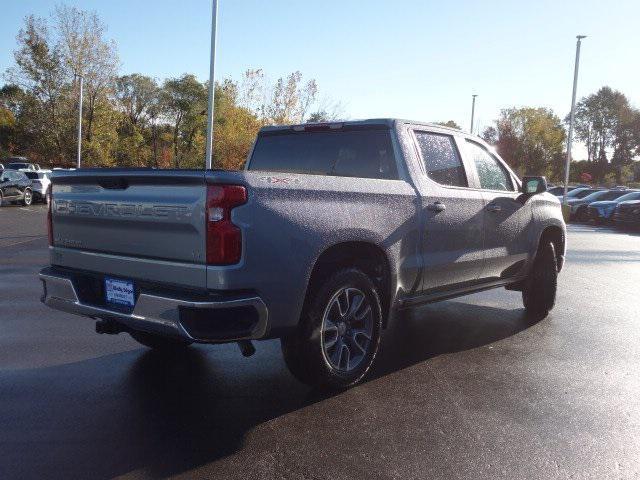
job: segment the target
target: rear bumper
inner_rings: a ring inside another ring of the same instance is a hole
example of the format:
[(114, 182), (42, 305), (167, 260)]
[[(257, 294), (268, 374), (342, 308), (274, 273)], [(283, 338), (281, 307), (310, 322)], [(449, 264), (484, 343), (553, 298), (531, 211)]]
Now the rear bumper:
[(190, 299), (186, 297), (177, 298), (145, 292), (140, 292), (131, 312), (118, 311), (102, 305), (96, 305), (82, 301), (73, 278), (50, 268), (46, 268), (41, 271), (39, 276), (43, 284), (42, 302), (51, 308), (78, 315), (115, 322), (128, 328), (162, 335), (182, 338), (189, 341), (201, 343), (216, 343), (249, 339), (259, 339), (266, 335), (268, 324), (268, 311), (264, 302), (257, 296), (222, 298), (209, 301)]

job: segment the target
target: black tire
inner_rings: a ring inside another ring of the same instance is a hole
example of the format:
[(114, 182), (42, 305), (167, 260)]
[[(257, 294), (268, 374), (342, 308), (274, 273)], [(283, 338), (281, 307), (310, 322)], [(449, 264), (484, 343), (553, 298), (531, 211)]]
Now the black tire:
[(588, 223), (589, 219), (588, 211), (587, 207), (581, 207), (577, 210), (576, 214), (576, 218), (578, 222), (584, 223)]
[(527, 313), (542, 318), (546, 317), (548, 313), (554, 306), (556, 297), (558, 272), (557, 267), (557, 261), (554, 246), (552, 242), (546, 241), (540, 245), (534, 261), (532, 269), (524, 283), (522, 293), (523, 302)]
[(132, 338), (142, 345), (157, 351), (172, 352), (184, 350), (192, 343), (187, 341), (180, 339), (158, 335), (146, 332), (138, 331), (130, 331), (129, 333)]
[[(361, 381), (370, 369), (378, 352), (382, 325), (382, 311), (378, 292), (370, 278), (360, 270), (353, 268), (347, 268), (338, 271), (325, 280), (317, 284), (308, 294), (299, 324), (295, 332), (280, 340), (286, 365), (294, 376), (302, 382), (316, 388), (343, 389), (354, 385)], [(335, 340), (326, 336), (335, 330)]]
[(48, 205), (50, 202), (50, 193), (48, 190), (47, 193), (46, 191), (42, 197), (42, 201), (44, 205)]
[(2, 192), (0, 192), (0, 207), (4, 206), (4, 200)]
[(25, 206), (29, 206), (32, 204), (33, 200), (33, 193), (30, 188), (26, 188), (23, 195), (22, 204)]

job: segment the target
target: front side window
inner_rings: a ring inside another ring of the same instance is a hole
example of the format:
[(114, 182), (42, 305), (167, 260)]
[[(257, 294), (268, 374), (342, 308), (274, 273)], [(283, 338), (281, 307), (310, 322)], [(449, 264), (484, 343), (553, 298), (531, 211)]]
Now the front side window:
[(502, 191), (514, 191), (513, 183), (508, 172), (491, 154), (478, 144), (467, 140), (467, 145), (470, 156), (477, 172), (480, 183), (480, 188), (489, 190)]
[(418, 131), (415, 134), (427, 174), (429, 178), (442, 185), (451, 186), (468, 187), (466, 174), (452, 136), (448, 135)]

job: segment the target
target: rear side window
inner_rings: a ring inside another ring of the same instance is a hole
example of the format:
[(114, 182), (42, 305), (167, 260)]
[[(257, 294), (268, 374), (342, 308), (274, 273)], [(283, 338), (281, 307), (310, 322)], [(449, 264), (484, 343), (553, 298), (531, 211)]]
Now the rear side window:
[(282, 131), (266, 132), (259, 135), (249, 165), (249, 170), (336, 176), (387, 179), (397, 179), (398, 175), (389, 130), (385, 129), (369, 129), (299, 132)]
[(468, 186), (466, 174), (452, 136), (427, 132), (416, 131), (415, 134), (427, 174), (430, 178), (441, 185), (466, 187)]
[(483, 189), (501, 191), (514, 191), (513, 183), (507, 170), (499, 163), (497, 159), (490, 154), (481, 146), (473, 142), (467, 141), (470, 156), (476, 168), (481, 188)]
[(25, 172), (25, 175), (30, 179), (35, 180), (40, 178), (38, 173), (34, 172)]

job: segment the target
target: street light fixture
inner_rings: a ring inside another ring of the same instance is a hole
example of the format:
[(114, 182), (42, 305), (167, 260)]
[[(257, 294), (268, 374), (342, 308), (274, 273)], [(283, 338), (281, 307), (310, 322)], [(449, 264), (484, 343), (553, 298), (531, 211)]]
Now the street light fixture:
[(581, 41), (587, 37), (584, 35), (577, 35), (575, 62), (572, 98), (570, 116), (569, 129), (567, 143), (567, 153), (565, 169), (565, 173), (563, 199), (563, 213), (567, 221), (570, 213), (568, 209), (568, 197), (567, 199), (569, 177), (572, 145), (575, 113), (575, 106), (577, 86), (578, 76)]
[(212, 169), (213, 142), (214, 118), (214, 96), (215, 90), (214, 75), (216, 44), (217, 11), (218, 9), (218, 0), (212, 0), (212, 15), (211, 38), (210, 65), (208, 100), (207, 122), (206, 145), (206, 152), (205, 161), (206, 169)]

